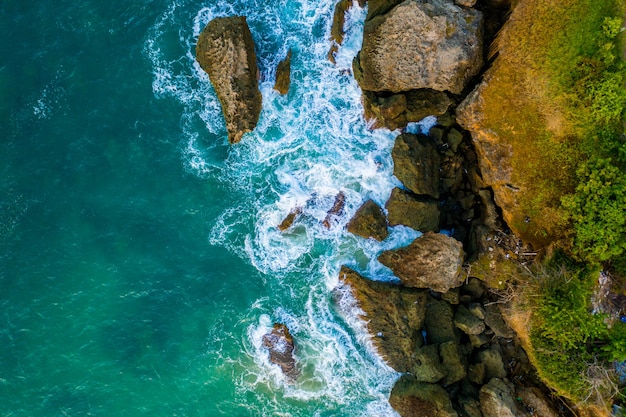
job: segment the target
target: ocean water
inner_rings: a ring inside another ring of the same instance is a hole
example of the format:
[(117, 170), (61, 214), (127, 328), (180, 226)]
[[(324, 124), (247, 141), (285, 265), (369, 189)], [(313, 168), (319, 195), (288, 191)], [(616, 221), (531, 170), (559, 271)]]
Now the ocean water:
[[(101, 416), (395, 416), (386, 399), (398, 375), (375, 354), (356, 311), (341, 313), (330, 295), (343, 263), (375, 279), (394, 280), (392, 274), (374, 259), (382, 250), (405, 245), (418, 233), (398, 226), (382, 244), (352, 236), (343, 227), (361, 204), (371, 198), (383, 206), (396, 182), (390, 152), (397, 132), (370, 129), (363, 119), (359, 88), (350, 73), (352, 59), (359, 49), (365, 10), (354, 6), (346, 22), (347, 37), (334, 66), (326, 58), (334, 0), (138, 0), (134, 1), (66, 0), (46, 1), (2, 0), (0, 4), (0, 127), (0, 417)], [(238, 14), (246, 15), (255, 41), (262, 80), (263, 108), (258, 127), (235, 146), (228, 145), (220, 106), (208, 78), (194, 60), (195, 39), (210, 18)], [(290, 384), (270, 362), (260, 340), (275, 322), (287, 323), (295, 339), (301, 376)], [(285, 97), (272, 90), (276, 64), (293, 48), (291, 89)], [(346, 195), (346, 209), (327, 230), (321, 224), (339, 191)], [(303, 214), (284, 235), (275, 228), (294, 206), (303, 207)]]

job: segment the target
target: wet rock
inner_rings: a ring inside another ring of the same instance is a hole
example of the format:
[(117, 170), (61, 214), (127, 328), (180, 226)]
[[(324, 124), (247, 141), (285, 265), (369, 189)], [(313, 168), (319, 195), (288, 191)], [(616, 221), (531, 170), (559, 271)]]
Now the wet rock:
[(294, 355), (295, 345), (292, 337), (286, 325), (279, 323), (275, 323), (271, 332), (263, 336), (263, 346), (269, 350), (269, 358), (270, 362), (279, 366), (287, 378), (292, 380), (297, 378), (299, 372), (296, 366), (296, 361)]
[(485, 330), (485, 324), (483, 321), (472, 314), (469, 311), (464, 305), (460, 305), (457, 310), (454, 319), (455, 326), (466, 334), (471, 335), (477, 335), (481, 333)]
[(446, 375), (442, 382), (445, 385), (450, 385), (459, 381), (466, 377), (467, 373), (466, 369), (465, 360), (461, 354), (461, 352), (457, 343), (450, 341), (439, 345), (439, 352)]
[(277, 67), (276, 74), (276, 79), (274, 89), (282, 95), (286, 95), (290, 87), (291, 61), (292, 52), (293, 51), (289, 50), (286, 57), (280, 61)]
[(362, 277), (356, 272), (344, 266), (340, 272), (338, 285), (333, 291), (334, 300), (341, 310), (345, 312), (351, 312), (356, 306), (366, 314), (362, 317), (366, 324), (368, 331), (372, 336), (372, 341), (378, 352), (392, 368), (399, 372), (408, 372), (415, 364), (413, 354), (423, 343), (421, 331), (424, 321), (426, 305), (426, 292), (388, 283), (371, 281)]
[(452, 341), (457, 342), (458, 338), (453, 321), (453, 317), (454, 313), (451, 305), (447, 302), (443, 300), (438, 300), (429, 296), (427, 300), (426, 307), (425, 326), (427, 333), (427, 342), (430, 344), (435, 344), (448, 342)]
[(481, 389), (479, 394), (481, 409), (484, 417), (530, 417), (529, 414), (520, 409), (516, 403), (515, 398), (515, 394), (513, 386), (508, 380), (497, 378), (493, 378), (485, 385)]
[(290, 228), (293, 224), (297, 217), (301, 215), (302, 213), (302, 208), (298, 207), (293, 208), (290, 212), (277, 227), (281, 232), (283, 232)]
[(459, 417), (452, 405), (451, 401), (447, 393), (441, 386), (417, 381), (412, 376), (404, 375), (397, 381), (392, 390), (389, 401), (392, 407), (403, 417)]
[(494, 332), (496, 336), (508, 339), (512, 339), (515, 335), (515, 333), (506, 323), (503, 318), (498, 306), (494, 304), (490, 304), (485, 307), (485, 322), (490, 329)]
[(406, 116), (407, 122), (416, 122), (420, 121), (426, 117), (432, 115), (436, 116), (444, 114), (452, 103), (451, 100), (445, 92), (438, 91), (430, 89), (420, 89), (418, 90), (412, 90), (405, 93), (407, 102)]
[[(381, 15), (379, 10), (372, 11), (378, 15), (365, 21), (362, 50), (354, 61), (354, 72), (362, 90), (398, 92), (425, 88), (459, 94), (471, 78), (478, 73), (482, 64), (482, 13), (476, 10), (461, 8), (443, 0), (434, 0), (424, 3), (413, 0), (407, 0)], [(380, 8), (387, 9), (388, 3)]]
[(517, 394), (529, 410), (531, 410), (533, 416), (546, 417), (559, 417), (560, 413), (555, 409), (545, 394), (535, 387), (524, 387), (522, 386), (517, 388)]
[(458, 241), (445, 235), (429, 232), (416, 239), (407, 247), (383, 252), (378, 258), (381, 263), (390, 268), (406, 287), (430, 288), (435, 291), (444, 292), (461, 285), (463, 278), (460, 273), (463, 260), (463, 253), (462, 244)]
[(345, 204), (345, 195), (343, 192), (339, 192), (336, 197), (333, 205), (331, 209), (327, 213), (327, 215), (322, 223), (325, 228), (330, 229), (333, 219), (337, 217), (342, 215)]
[(413, 194), (404, 190), (398, 188), (394, 188), (389, 199), (386, 204), (386, 208), (388, 212), (389, 226), (404, 225), (423, 232), (434, 231), (438, 231), (440, 214), (438, 203), (433, 200), (419, 198)]
[(423, 382), (434, 383), (439, 381), (447, 375), (446, 369), (442, 366), (437, 345), (428, 345), (418, 349), (414, 355), (414, 366), (411, 367), (409, 372), (414, 375), (417, 381)]
[(439, 198), (439, 181), (440, 155), (433, 142), (426, 135), (402, 134), (396, 138), (392, 152), (392, 156), (394, 163), (394, 174), (404, 185), (409, 190), (417, 195), (426, 195), (433, 198)]
[(382, 242), (388, 235), (387, 224), (387, 220), (381, 208), (372, 200), (369, 200), (361, 206), (346, 226), (349, 232), (362, 237), (366, 239), (370, 237)]
[(196, 57), (202, 69), (208, 73), (211, 82), (220, 101), (225, 119), (229, 142), (234, 143), (238, 142), (245, 133), (253, 130), (257, 124), (262, 104), (262, 98), (258, 86), (258, 71), (253, 39), (244, 16), (234, 16), (232, 17), (216, 18), (209, 22), (200, 34), (196, 48)]

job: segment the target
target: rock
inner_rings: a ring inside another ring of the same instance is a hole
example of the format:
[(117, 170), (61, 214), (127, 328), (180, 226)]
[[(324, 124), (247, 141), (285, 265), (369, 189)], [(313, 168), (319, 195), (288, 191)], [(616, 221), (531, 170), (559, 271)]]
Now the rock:
[(399, 372), (407, 372), (416, 365), (413, 354), (423, 343), (421, 329), (424, 322), (427, 296), (425, 292), (388, 283), (371, 281), (362, 277), (356, 272), (344, 266), (340, 272), (338, 285), (333, 291), (333, 298), (341, 310), (345, 312), (351, 312), (356, 306), (364, 312), (363, 319), (372, 338), (373, 344), (379, 353), (392, 368)]
[(554, 408), (545, 394), (535, 387), (526, 387), (522, 386), (517, 388), (517, 395), (523, 401), (527, 408), (531, 410), (533, 416), (546, 417), (559, 417), (560, 413)]
[(474, 364), (470, 364), (468, 367), (468, 371), (467, 376), (470, 381), (476, 384), (481, 385), (483, 384), (485, 377), (485, 367), (484, 363), (478, 363)]
[(486, 312), (482, 304), (475, 302), (468, 304), (468, 309), (471, 314), (478, 318), (482, 320), (484, 320), (486, 315)]
[(448, 133), (446, 137), (447, 139), (447, 143), (449, 144), (450, 148), (453, 152), (457, 152), (458, 148), (458, 147), (461, 143), (463, 139), (463, 134), (453, 127)]
[(439, 181), (440, 157), (439, 153), (434, 144), (426, 135), (402, 134), (396, 138), (392, 152), (392, 156), (394, 163), (394, 174), (404, 185), (409, 190), (417, 195), (426, 195), (435, 199), (439, 197)]
[(428, 199), (419, 198), (413, 194), (398, 188), (394, 188), (389, 199), (386, 204), (386, 208), (388, 212), (388, 221), (390, 226), (403, 225), (407, 226), (419, 231), (426, 232), (439, 231), (439, 226), (440, 210), (436, 201)]
[(370, 20), (377, 16), (383, 15), (397, 5), (403, 2), (405, 0), (367, 0), (368, 6), (368, 12), (366, 20)]
[(367, 200), (357, 211), (346, 227), (349, 232), (362, 237), (366, 239), (371, 237), (379, 241), (383, 241), (388, 236), (387, 221), (382, 209), (372, 200)]
[(426, 307), (425, 323), (427, 344), (436, 344), (450, 342), (450, 341), (457, 342), (458, 338), (453, 321), (453, 310), (450, 304), (443, 300), (438, 300), (429, 296), (427, 300)]
[(459, 288), (453, 288), (446, 292), (441, 294), (441, 298), (449, 303), (453, 305), (458, 305), (460, 301), (460, 297)]
[(451, 100), (445, 92), (438, 91), (430, 89), (421, 89), (417, 90), (412, 90), (405, 93), (407, 104), (406, 114), (407, 122), (418, 122), (428, 116), (432, 115), (436, 116), (444, 114), (452, 103)]
[(293, 208), (290, 212), (277, 227), (281, 232), (283, 232), (291, 227), (298, 216), (302, 215), (302, 208), (298, 207)]
[(262, 97), (258, 87), (258, 71), (253, 39), (245, 18), (241, 15), (232, 17), (216, 18), (209, 22), (199, 36), (196, 48), (196, 57), (202, 69), (208, 73), (211, 82), (220, 101), (225, 119), (229, 142), (234, 143), (238, 142), (245, 133), (253, 130), (257, 124), (262, 105)]
[(455, 4), (465, 7), (473, 7), (476, 3), (477, 0), (455, 0)]
[[(382, 15), (369, 18), (364, 24), (363, 46), (353, 65), (355, 76), (363, 90), (399, 92), (425, 88), (441, 91), (449, 91), (455, 94), (461, 93), (468, 81), (477, 74), (482, 65), (482, 13), (473, 9), (464, 9), (444, 0), (432, 0), (423, 3), (415, 0), (406, 0)], [(384, 2), (380, 9), (397, 2)], [(380, 13), (378, 9), (371, 13)]]
[(480, 333), (482, 334), (474, 335), (469, 334), (470, 345), (471, 343), (472, 348), (476, 349), (481, 347), (490, 342), (491, 338), (484, 333)]
[(475, 399), (471, 397), (465, 396), (460, 396), (458, 402), (459, 400), (459, 405), (462, 411), (468, 417), (483, 417), (482, 413), (480, 409), (480, 403)]
[(439, 381), (448, 374), (442, 365), (439, 354), (438, 345), (433, 345), (431, 344), (418, 349), (414, 355), (414, 365), (410, 368), (409, 372), (414, 375), (417, 381), (422, 382), (434, 383)]
[(467, 374), (465, 360), (461, 354), (459, 347), (456, 342), (450, 341), (439, 345), (439, 352), (442, 362), (443, 367), (446, 371), (446, 375), (442, 382), (445, 385), (451, 385), (465, 378)]
[(500, 310), (496, 304), (490, 304), (485, 307), (486, 312), (485, 315), (485, 322), (490, 329), (494, 332), (496, 336), (508, 339), (512, 339), (515, 335), (515, 332), (507, 325), (502, 316)]
[(396, 382), (389, 398), (389, 402), (394, 409), (403, 417), (458, 417), (458, 414), (454, 410), (450, 399), (447, 393), (442, 387), (438, 385), (419, 382), (409, 375), (404, 375)]
[(287, 378), (293, 380), (298, 377), (298, 370), (296, 367), (296, 361), (294, 355), (295, 345), (292, 337), (286, 325), (277, 322), (270, 333), (264, 335), (262, 340), (263, 346), (269, 350), (269, 358), (270, 362), (279, 366)]
[(274, 89), (282, 95), (287, 94), (290, 86), (291, 62), (292, 51), (289, 50), (286, 57), (280, 61), (277, 67), (276, 74), (276, 81), (274, 87)]
[(484, 364), (485, 368), (485, 375), (487, 380), (494, 378), (505, 378), (507, 375), (499, 346), (496, 344), (492, 344), (486, 349), (478, 352), (477, 356), (478, 362)]
[(509, 381), (498, 378), (494, 378), (481, 388), (479, 396), (481, 409), (484, 417), (523, 417), (530, 415), (524, 411), (515, 403), (515, 394), (513, 386)]
[(378, 258), (381, 263), (390, 268), (406, 287), (429, 288), (439, 292), (445, 292), (452, 288), (459, 286), (462, 282), (463, 278), (460, 273), (463, 260), (463, 253), (462, 244), (458, 241), (445, 235), (429, 232), (416, 239), (407, 247), (383, 252)]
[(454, 319), (455, 326), (468, 335), (477, 335), (481, 333), (485, 330), (485, 324), (483, 321), (472, 314), (469, 311), (464, 305), (460, 305), (457, 310)]
[(330, 229), (333, 218), (343, 215), (343, 209), (345, 205), (345, 194), (340, 191), (335, 198), (334, 203), (332, 207), (327, 213), (327, 215), (322, 223), (327, 229)]

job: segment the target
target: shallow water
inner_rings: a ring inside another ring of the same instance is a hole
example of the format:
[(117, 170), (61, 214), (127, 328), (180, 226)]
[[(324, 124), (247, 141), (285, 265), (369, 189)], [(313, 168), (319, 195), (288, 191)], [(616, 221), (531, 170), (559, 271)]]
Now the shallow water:
[[(359, 47), (365, 10), (353, 8), (346, 23), (347, 37), (334, 66), (326, 60), (334, 1), (205, 1), (179, 0), (30, 2), (5, 0), (0, 4), (1, 62), (0, 67), (1, 178), (0, 191), (0, 416), (218, 416), (394, 416), (386, 400), (397, 375), (374, 354), (359, 319), (339, 313), (330, 296), (343, 263), (377, 279), (391, 280), (394, 276), (374, 259), (382, 250), (404, 245), (418, 234), (398, 226), (383, 244), (349, 235), (343, 228), (357, 208), (370, 197), (382, 205), (396, 184), (390, 153), (396, 133), (369, 129), (363, 118), (358, 86), (348, 71)], [(256, 45), (262, 79), (263, 109), (257, 129), (235, 146), (228, 145), (219, 103), (206, 75), (194, 61), (195, 38), (211, 18), (236, 14), (246, 14)], [(277, 321), (287, 323), (296, 340), (302, 375), (294, 385), (286, 382), (278, 368), (270, 364), (260, 338)], [(284, 97), (272, 90), (276, 64), (293, 48), (291, 90)], [(345, 213), (328, 230), (320, 224), (340, 191), (346, 195)], [(296, 206), (303, 207), (303, 216), (283, 235), (275, 227)]]

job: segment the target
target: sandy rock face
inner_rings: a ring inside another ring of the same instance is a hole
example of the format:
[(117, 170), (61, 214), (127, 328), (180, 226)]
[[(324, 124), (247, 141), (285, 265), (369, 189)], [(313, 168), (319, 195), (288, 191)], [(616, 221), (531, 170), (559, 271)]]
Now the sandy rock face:
[(382, 264), (390, 268), (406, 287), (429, 288), (435, 291), (444, 292), (461, 285), (463, 277), (460, 273), (464, 255), (461, 242), (445, 235), (429, 232), (414, 240), (409, 246), (395, 250), (384, 251), (378, 259)]
[(459, 7), (452, 3), (444, 0), (430, 0), (426, 2), (419, 2), (415, 0), (406, 0), (386, 13), (375, 17), (365, 23), (362, 49), (354, 64), (355, 76), (363, 90), (399, 92), (417, 89), (430, 89), (460, 94), (468, 81), (479, 72), (482, 64), (482, 13), (477, 10)]
[(262, 97), (258, 87), (258, 71), (253, 39), (245, 18), (241, 15), (232, 17), (216, 18), (209, 22), (200, 35), (196, 47), (196, 58), (203, 70), (207, 72), (221, 104), (227, 127), (229, 142), (234, 143), (238, 142), (244, 134), (253, 130), (258, 122), (262, 104)]

